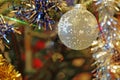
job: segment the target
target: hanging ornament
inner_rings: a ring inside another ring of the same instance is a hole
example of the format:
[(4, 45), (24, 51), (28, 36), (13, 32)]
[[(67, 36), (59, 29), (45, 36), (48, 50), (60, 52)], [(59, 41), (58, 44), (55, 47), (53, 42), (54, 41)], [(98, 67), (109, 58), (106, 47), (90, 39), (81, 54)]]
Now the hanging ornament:
[(86, 9), (83, 5), (77, 4), (74, 9), (71, 10), (64, 14), (61, 18), (58, 24), (58, 35), (60, 39), (63, 43), (66, 46), (72, 49), (77, 50), (81, 50), (89, 47), (90, 45), (91, 47), (91, 44), (97, 37), (98, 36), (97, 23), (96, 19), (93, 14), (86, 10)]
[(59, 0), (30, 0), (30, 2), (25, 1), (21, 3), (21, 6), (13, 8), (18, 11), (15, 12), (15, 13), (18, 18), (23, 20), (27, 22), (31, 25), (37, 27), (39, 29), (44, 28), (46, 30), (51, 29), (49, 30), (53, 30), (52, 25), (55, 24), (55, 20), (54, 19), (58, 16), (55, 16), (59, 14), (57, 13), (59, 13), (60, 16), (61, 13), (58, 12), (61, 12), (60, 10), (62, 9), (59, 7), (60, 3), (63, 3), (58, 1)]
[(83, 72), (78, 74), (71, 80), (91, 80), (92, 79), (91, 76), (92, 78), (91, 74), (86, 72)]
[(44, 64), (41, 59), (37, 58), (35, 58), (33, 59), (33, 63), (32, 63), (34, 68), (37, 69), (41, 69), (44, 65)]
[(73, 58), (72, 65), (75, 67), (81, 67), (85, 62), (86, 61), (82, 58), (75, 58), (74, 60)]

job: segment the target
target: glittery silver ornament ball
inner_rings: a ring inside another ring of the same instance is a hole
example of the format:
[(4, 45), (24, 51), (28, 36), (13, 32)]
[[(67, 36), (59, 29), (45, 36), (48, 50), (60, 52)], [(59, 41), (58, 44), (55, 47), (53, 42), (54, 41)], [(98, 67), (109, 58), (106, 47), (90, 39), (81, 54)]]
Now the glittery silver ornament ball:
[(87, 10), (86, 9), (83, 5), (77, 4), (74, 9), (71, 10), (65, 13), (61, 18), (58, 24), (58, 35), (62, 43), (69, 48), (76, 50), (81, 50), (89, 47), (90, 45), (91, 47), (91, 43), (97, 38), (98, 34), (98, 30), (97, 26), (98, 27), (96, 19), (92, 13), (91, 13)]

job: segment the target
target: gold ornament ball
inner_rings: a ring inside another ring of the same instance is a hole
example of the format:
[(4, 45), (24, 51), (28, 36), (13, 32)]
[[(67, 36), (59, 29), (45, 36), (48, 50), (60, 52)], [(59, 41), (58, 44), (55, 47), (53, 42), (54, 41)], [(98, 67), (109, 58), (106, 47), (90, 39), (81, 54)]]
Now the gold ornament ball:
[(86, 61), (82, 58), (76, 58), (78, 59), (74, 59), (72, 62), (72, 65), (76, 67), (81, 67), (85, 62)]
[(72, 80), (91, 80), (91, 76), (92, 77), (90, 73), (84, 72), (82, 73), (81, 73), (75, 76)]
[(89, 47), (90, 45), (91, 47), (91, 43), (97, 38), (98, 34), (98, 30), (97, 25), (98, 27), (96, 19), (93, 14), (88, 11), (87, 11), (85, 7), (79, 4), (77, 4), (74, 9), (71, 10), (65, 13), (61, 18), (58, 24), (58, 35), (62, 43), (69, 48), (76, 50), (81, 50)]

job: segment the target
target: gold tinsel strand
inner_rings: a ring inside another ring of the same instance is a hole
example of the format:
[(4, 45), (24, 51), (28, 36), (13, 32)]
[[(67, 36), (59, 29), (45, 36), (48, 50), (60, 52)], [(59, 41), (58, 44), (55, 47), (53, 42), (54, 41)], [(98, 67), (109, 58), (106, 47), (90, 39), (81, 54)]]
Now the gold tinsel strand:
[(13, 65), (12, 65), (8, 62), (7, 62), (6, 58), (5, 60), (1, 54), (0, 57), (0, 80), (22, 80), (21, 74), (17, 71), (15, 69)]

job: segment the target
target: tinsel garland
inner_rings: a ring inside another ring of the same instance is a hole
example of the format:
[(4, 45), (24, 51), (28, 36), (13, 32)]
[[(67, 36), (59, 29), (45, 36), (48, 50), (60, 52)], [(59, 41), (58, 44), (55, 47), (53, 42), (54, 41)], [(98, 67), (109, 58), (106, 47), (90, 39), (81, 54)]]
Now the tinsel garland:
[(5, 21), (2, 15), (0, 15), (0, 38), (4, 38), (8, 43), (9, 41), (7, 38), (7, 34), (8, 34), (14, 30), (12, 25), (10, 25), (7, 23)]
[(54, 20), (57, 16), (58, 18), (58, 12), (60, 16), (61, 14), (61, 6), (60, 8), (62, 2), (58, 0), (30, 0), (28, 3), (27, 1), (21, 2), (21, 5), (16, 7), (14, 7), (14, 10), (17, 17), (22, 20), (28, 22), (32, 27), (33, 23), (36, 29), (36, 27), (39, 29), (44, 28), (46, 30), (53, 30), (52, 25), (55, 24), (55, 20)]
[(8, 62), (7, 62), (6, 58), (5, 60), (1, 54), (0, 57), (0, 80), (22, 80), (21, 74), (17, 71), (15, 69), (13, 65), (12, 65)]
[[(9, 25), (5, 20), (4, 18), (5, 16), (4, 17), (1, 13), (0, 15), (0, 39), (3, 39), (9, 43), (9, 40), (7, 38), (8, 35), (12, 32), (20, 34), (22, 33), (16, 29), (15, 28), (13, 25)], [(7, 18), (8, 17), (6, 17), (6, 18)], [(12, 19), (11, 18), (11, 20), (12, 20)]]
[(95, 78), (96, 76), (95, 80), (119, 80), (120, 78), (120, 53), (119, 48), (120, 50), (119, 46), (120, 46), (118, 43), (120, 42), (120, 32), (117, 26), (119, 25), (118, 20), (113, 16), (115, 15), (118, 10), (119, 12), (118, 3), (119, 5), (119, 0), (118, 1), (116, 0), (97, 0), (96, 2), (96, 6), (98, 6), (97, 10), (99, 14), (99, 29), (100, 31), (99, 35), (98, 40), (93, 42), (93, 48), (91, 48), (91, 49), (94, 54), (93, 53), (93, 58), (96, 60), (94, 64), (98, 66), (97, 67), (93, 72), (95, 72)]

